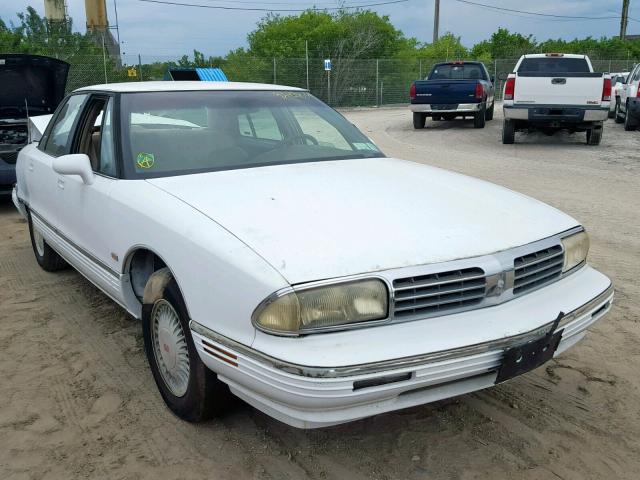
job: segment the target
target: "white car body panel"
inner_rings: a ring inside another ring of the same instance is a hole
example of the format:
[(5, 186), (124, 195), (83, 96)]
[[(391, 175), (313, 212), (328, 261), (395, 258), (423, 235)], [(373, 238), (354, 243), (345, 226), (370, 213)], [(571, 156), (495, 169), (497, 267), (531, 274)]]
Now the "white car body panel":
[(296, 164), (154, 179), (148, 181), (188, 204), (227, 228), (244, 241), (293, 284), (402, 267), (430, 264), (482, 255), (533, 242), (577, 226), (578, 222), (561, 212), (530, 198), (492, 184), (441, 169), (393, 159), (381, 158)]
[[(132, 255), (139, 249), (151, 250), (170, 268), (187, 306), (192, 334), (200, 358), (237, 395), (263, 411), (293, 426), (311, 428), (331, 425), (492, 386), (505, 349), (548, 331), (560, 311), (568, 313), (558, 354), (578, 342), (586, 329), (609, 310), (613, 296), (610, 279), (585, 264), (552, 283), (517, 297), (496, 287), (494, 300), (505, 294), (505, 302), (448, 314), (416, 318), (369, 327), (290, 338), (276, 336), (257, 330), (250, 319), (257, 306), (273, 293), (306, 282), (357, 276), (381, 278), (390, 286), (394, 278), (460, 269), (482, 263), (502, 275), (513, 275), (514, 251), (538, 252), (538, 243), (559, 242), (560, 234), (580, 228), (577, 221), (554, 208), (496, 185), (420, 164), (385, 158), (300, 163), (140, 180), (117, 179), (97, 174), (91, 183), (83, 183), (78, 176), (56, 174), (52, 169), (52, 158), (32, 143), (20, 151), (16, 168), (18, 181), (12, 197), (21, 213), (29, 215), (47, 243), (81, 273), (137, 318), (141, 316), (141, 303), (134, 290), (129, 272)], [(85, 91), (243, 90), (283, 90), (287, 87), (206, 82), (139, 82), (90, 88)], [(356, 388), (356, 383), (398, 374), (410, 376), (396, 383)]]

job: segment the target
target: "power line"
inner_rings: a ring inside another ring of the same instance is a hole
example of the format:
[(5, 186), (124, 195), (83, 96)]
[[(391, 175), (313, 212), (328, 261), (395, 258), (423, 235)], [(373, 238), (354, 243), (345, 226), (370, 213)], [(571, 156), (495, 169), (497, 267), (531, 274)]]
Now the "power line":
[(565, 15), (549, 14), (513, 9), (480, 3), (468, 0), (454, 0), (458, 2), (476, 6), (497, 11), (518, 13), (523, 14), (536, 16), (557, 18), (581, 20), (596, 20), (617, 19), (621, 18), (618, 16), (605, 16), (601, 17), (583, 16), (575, 16)]
[(151, 3), (170, 5), (202, 8), (228, 10), (245, 11), (276, 12), (302, 12), (310, 10), (338, 10), (364, 8), (376, 6), (403, 3), (410, 1), (408, 0), (392, 0), (366, 4), (342, 6), (343, 7), (325, 7), (321, 8), (311, 7), (304, 9), (276, 9), (268, 8), (246, 7), (233, 7), (217, 5), (207, 5), (187, 3), (169, 1), (167, 0), (138, 0), (136, 1)]

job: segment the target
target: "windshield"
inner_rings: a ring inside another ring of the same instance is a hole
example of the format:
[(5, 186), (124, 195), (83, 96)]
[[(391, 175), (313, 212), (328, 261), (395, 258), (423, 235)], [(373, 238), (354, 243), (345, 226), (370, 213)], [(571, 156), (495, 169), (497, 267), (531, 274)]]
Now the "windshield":
[(544, 57), (532, 58), (527, 58), (523, 59), (518, 69), (518, 73), (547, 73), (551, 74), (562, 73), (589, 73), (590, 71), (588, 62), (583, 58)]
[(384, 156), (371, 141), (343, 117), (307, 92), (295, 91), (178, 91), (172, 92), (123, 93), (121, 100), (124, 168), (127, 178), (146, 178), (290, 163), (376, 157)]
[(457, 79), (481, 79), (486, 80), (483, 69), (479, 64), (445, 64), (443, 65), (436, 65), (432, 71), (428, 78), (429, 80), (450, 79), (454, 80)]

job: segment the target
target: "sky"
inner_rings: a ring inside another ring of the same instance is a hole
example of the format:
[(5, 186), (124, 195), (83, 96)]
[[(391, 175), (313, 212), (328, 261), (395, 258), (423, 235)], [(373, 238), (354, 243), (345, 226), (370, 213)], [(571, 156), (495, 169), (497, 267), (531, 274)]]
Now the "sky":
[[(232, 49), (246, 45), (246, 36), (266, 12), (219, 10), (148, 3), (138, 0), (106, 0), (110, 25), (116, 25), (114, 1), (117, 5), (121, 51), (127, 55), (152, 56), (156, 58), (175, 58), (196, 49), (208, 55), (223, 55)], [(516, 13), (498, 12), (453, 0), (441, 0), (440, 15), (440, 33), (451, 32), (461, 37), (463, 44), (469, 46), (488, 37), (500, 27), (525, 34), (532, 34), (539, 40), (550, 38), (574, 39), (589, 36), (596, 37), (617, 35), (619, 31), (619, 19), (597, 20), (572, 20), (536, 17)], [(622, 0), (537, 0), (533, 2), (510, 0), (474, 0), (481, 3), (507, 8), (531, 11), (554, 15), (589, 16), (615, 16), (620, 14)], [(434, 0), (409, 0), (403, 3), (370, 7), (381, 14), (389, 16), (393, 24), (409, 37), (428, 42), (432, 39)], [(179, 0), (172, 0), (178, 2), (241, 7), (294, 8), (304, 9), (315, 5), (319, 7), (334, 7), (342, 3), (355, 5), (378, 2), (382, 0), (348, 0), (341, 2), (334, 0)], [(17, 21), (16, 12), (24, 11), (27, 6), (33, 6), (40, 14), (44, 15), (44, 0), (0, 0), (0, 17), (7, 23)], [(74, 30), (85, 31), (84, 0), (66, 0), (69, 14), (74, 19)], [(632, 0), (629, 16), (640, 20), (640, 0)], [(640, 33), (640, 21), (633, 20), (629, 23), (628, 34)]]

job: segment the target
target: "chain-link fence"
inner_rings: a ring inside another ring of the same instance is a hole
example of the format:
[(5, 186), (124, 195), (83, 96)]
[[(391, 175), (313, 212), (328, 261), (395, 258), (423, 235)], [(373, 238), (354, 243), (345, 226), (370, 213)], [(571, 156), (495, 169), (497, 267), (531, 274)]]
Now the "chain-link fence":
[[(231, 81), (270, 83), (306, 88), (313, 94), (334, 107), (372, 106), (407, 103), (410, 83), (414, 80), (426, 77), (435, 63), (446, 61), (446, 59), (427, 58), (419, 59), (332, 59), (331, 71), (325, 71), (323, 58), (256, 58), (244, 57), (237, 60), (224, 59), (213, 65), (191, 65), (203, 67), (221, 67)], [(131, 81), (163, 80), (169, 67), (181, 67), (174, 61), (157, 57), (147, 58), (137, 55), (123, 55), (118, 62), (107, 56), (78, 57), (73, 55), (63, 59), (71, 64), (68, 82), (68, 90), (91, 84)], [(495, 78), (497, 98), (500, 98), (504, 81), (519, 58), (485, 61), (488, 70)], [(595, 71), (612, 72), (629, 71), (635, 61), (631, 59), (618, 60), (610, 59), (593, 60)]]

